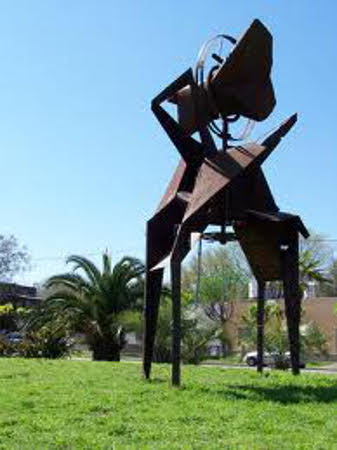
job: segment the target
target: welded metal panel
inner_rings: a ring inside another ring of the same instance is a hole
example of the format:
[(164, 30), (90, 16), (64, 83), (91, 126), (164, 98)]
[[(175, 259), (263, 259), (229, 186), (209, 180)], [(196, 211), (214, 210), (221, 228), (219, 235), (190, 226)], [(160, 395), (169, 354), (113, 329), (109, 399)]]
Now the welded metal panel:
[[(260, 154), (267, 150), (265, 147), (253, 144), (246, 144), (246, 145), (234, 148), (230, 148), (227, 152), (219, 152), (215, 158), (211, 159), (205, 159), (200, 169), (196, 180), (196, 184), (188, 207), (184, 217), (184, 221), (188, 220), (195, 213), (206, 203), (220, 191), (226, 187), (248, 168)], [(243, 191), (242, 195), (246, 195)]]
[[(154, 216), (147, 222), (146, 295), (146, 316), (147, 326), (145, 334), (144, 365), (145, 376), (149, 376), (162, 277), (161, 262), (169, 255), (171, 259), (175, 335), (172, 351), (174, 363), (173, 383), (179, 384), (180, 335), (180, 264), (190, 250), (190, 237), (192, 232), (203, 232), (209, 224), (221, 224), (221, 234), (228, 224), (234, 227), (235, 233), (232, 237), (237, 238), (257, 279), (262, 283), (266, 281), (284, 279), (288, 290), (287, 303), (295, 302), (297, 287), (291, 287), (289, 279), (297, 280), (298, 253), (295, 248), (299, 232), (306, 238), (308, 233), (299, 217), (279, 211), (261, 168), (263, 163), (296, 122), (296, 114), (289, 118), (259, 144), (251, 143), (230, 147), (229, 124), (239, 116), (260, 120), (264, 120), (274, 108), (275, 98), (270, 76), (272, 61), (272, 36), (260, 21), (255, 20), (243, 36), (237, 43), (227, 59), (215, 58), (219, 66), (213, 67), (205, 83), (195, 78), (192, 69), (187, 70), (153, 99), (151, 106), (153, 112), (182, 158), (173, 176)], [(178, 120), (169, 114), (161, 105), (165, 100), (177, 104)], [(222, 139), (222, 150), (217, 150), (211, 131)], [(297, 337), (292, 336), (292, 352), (298, 352)], [(212, 120), (220, 117), (223, 122), (221, 130)], [(290, 327), (295, 333), (298, 326), (297, 321)], [(226, 243), (226, 237), (220, 237), (219, 241)], [(200, 142), (194, 134), (195, 130), (199, 133)], [(284, 257), (288, 247), (293, 250)], [(295, 354), (291, 361), (299, 361)]]

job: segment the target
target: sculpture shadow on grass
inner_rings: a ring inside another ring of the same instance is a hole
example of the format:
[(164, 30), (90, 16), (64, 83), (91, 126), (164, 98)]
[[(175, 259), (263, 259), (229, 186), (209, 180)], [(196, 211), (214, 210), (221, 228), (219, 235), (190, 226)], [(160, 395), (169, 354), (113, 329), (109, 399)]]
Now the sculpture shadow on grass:
[(200, 386), (199, 391), (208, 395), (212, 395), (229, 400), (229, 399), (259, 401), (270, 401), (282, 404), (313, 403), (332, 403), (337, 402), (337, 378), (336, 383), (330, 382), (322, 386), (303, 386), (293, 385), (271, 386), (263, 386), (248, 384), (231, 384), (220, 389), (212, 387)]

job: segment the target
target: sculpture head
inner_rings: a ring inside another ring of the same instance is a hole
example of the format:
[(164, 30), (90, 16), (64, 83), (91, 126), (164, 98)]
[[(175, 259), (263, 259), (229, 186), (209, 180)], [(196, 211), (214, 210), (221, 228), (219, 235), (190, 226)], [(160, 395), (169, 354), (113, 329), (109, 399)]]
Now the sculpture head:
[[(187, 86), (178, 91), (170, 100), (177, 105), (178, 115), (178, 121), (188, 136), (204, 127), (208, 127), (218, 118), (228, 121), (237, 120), (240, 116), (257, 121), (262, 121), (270, 115), (276, 103), (274, 92), (270, 77), (272, 62), (272, 36), (264, 25), (258, 20), (254, 20), (248, 29), (238, 41), (228, 35), (219, 35), (205, 44), (200, 52), (196, 67), (195, 76), (196, 85), (192, 86)], [(228, 57), (224, 58), (217, 54), (212, 55), (216, 63), (209, 71), (206, 77), (204, 77), (205, 60), (215, 40), (227, 40), (234, 46)]]

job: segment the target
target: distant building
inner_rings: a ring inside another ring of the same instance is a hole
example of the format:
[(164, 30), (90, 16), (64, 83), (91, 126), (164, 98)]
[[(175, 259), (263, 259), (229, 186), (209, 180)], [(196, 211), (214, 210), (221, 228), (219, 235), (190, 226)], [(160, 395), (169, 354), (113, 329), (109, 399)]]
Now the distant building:
[(21, 285), (14, 283), (0, 282), (0, 304), (12, 303), (14, 307), (15, 306), (32, 306), (37, 305), (40, 299), (37, 293), (37, 288), (33, 286), (27, 286)]
[[(273, 282), (271, 283), (266, 283), (265, 292), (265, 299), (282, 299), (283, 295), (282, 282)], [(318, 289), (318, 283), (314, 280), (306, 282), (306, 287), (304, 291), (303, 298), (305, 300), (311, 298), (316, 298)], [(249, 290), (248, 299), (256, 299), (258, 294), (257, 292), (258, 288), (256, 278), (252, 277), (249, 283)]]
[(304, 292), (304, 300), (311, 298), (316, 298), (317, 296), (317, 292), (318, 284), (317, 282), (313, 280), (306, 283), (306, 288)]

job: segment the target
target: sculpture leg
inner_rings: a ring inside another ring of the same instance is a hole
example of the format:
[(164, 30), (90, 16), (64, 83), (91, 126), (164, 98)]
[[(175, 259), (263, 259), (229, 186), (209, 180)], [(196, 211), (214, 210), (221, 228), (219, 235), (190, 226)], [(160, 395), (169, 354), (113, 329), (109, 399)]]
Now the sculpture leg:
[(172, 255), (171, 264), (171, 280), (172, 302), (172, 319), (173, 323), (172, 332), (172, 385), (176, 386), (180, 386), (180, 358), (181, 336), (181, 263), (180, 258)]
[(263, 367), (264, 341), (264, 319), (265, 297), (265, 281), (258, 281), (258, 286), (257, 309), (257, 371), (261, 373), (263, 372)]
[(156, 329), (162, 285), (163, 273), (163, 269), (159, 269), (152, 271), (147, 270), (145, 284), (145, 325), (143, 347), (143, 368), (144, 376), (148, 379), (150, 375)]
[(301, 314), (301, 297), (302, 297), (299, 286), (299, 275), (298, 262), (299, 258), (298, 241), (298, 235), (296, 231), (289, 241), (287, 249), (282, 251), (283, 275), (285, 309), (287, 321), (291, 360), (292, 371), (294, 375), (300, 374), (300, 335), (299, 330)]

